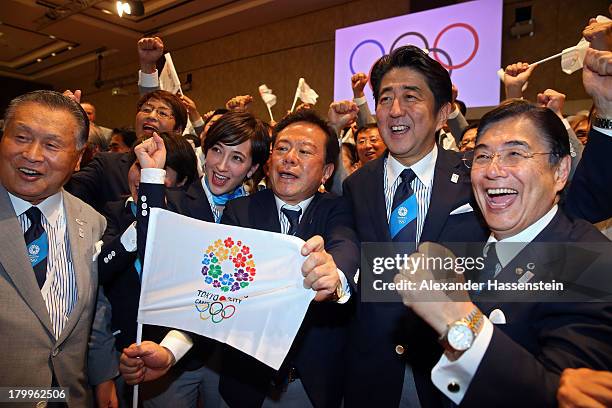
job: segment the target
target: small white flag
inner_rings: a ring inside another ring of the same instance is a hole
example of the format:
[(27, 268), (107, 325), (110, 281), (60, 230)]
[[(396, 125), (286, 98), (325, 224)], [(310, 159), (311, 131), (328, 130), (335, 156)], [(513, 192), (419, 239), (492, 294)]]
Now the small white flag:
[(150, 214), (137, 323), (171, 327), (203, 335), (229, 345), (250, 355), (277, 371), (286, 356), (300, 327), (315, 292), (304, 288), (301, 267), (305, 258), (299, 253), (304, 241), (296, 237), (269, 232), (205, 222), (153, 207)]
[(271, 107), (275, 105), (277, 101), (277, 97), (273, 94), (271, 89), (266, 86), (268, 85), (263, 84), (259, 86), (259, 92), (261, 97), (265, 103), (268, 107)]
[(180, 81), (176, 70), (173, 63), (170, 53), (165, 53), (165, 64), (160, 75), (159, 80), (160, 89), (175, 94), (179, 92), (182, 93)]
[(319, 96), (306, 82), (304, 78), (300, 78), (298, 86), (298, 93), (299, 93), (298, 97), (305, 103), (312, 104), (312, 105), (316, 104), (317, 100)]
[(590, 44), (583, 37), (576, 46), (564, 49), (561, 58), (561, 67), (564, 73), (571, 74), (577, 71), (583, 67), (583, 62), (588, 48)]

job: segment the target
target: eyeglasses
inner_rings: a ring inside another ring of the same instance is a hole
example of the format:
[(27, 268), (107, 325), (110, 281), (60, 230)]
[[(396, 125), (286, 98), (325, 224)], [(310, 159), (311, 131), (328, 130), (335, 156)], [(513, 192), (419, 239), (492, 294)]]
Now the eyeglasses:
[(371, 138), (367, 138), (359, 139), (357, 140), (357, 144), (362, 145), (366, 143), (367, 140), (368, 142), (369, 140), (370, 144), (374, 144), (378, 143), (381, 139), (377, 137), (373, 137)]
[(141, 112), (146, 114), (150, 114), (154, 112), (155, 111), (160, 118), (165, 119), (170, 119), (174, 117), (174, 116), (170, 110), (161, 108), (155, 108), (150, 106), (144, 105), (138, 110)]
[(498, 165), (501, 167), (513, 167), (518, 166), (537, 155), (544, 155), (555, 154), (552, 152), (531, 152), (518, 148), (506, 148), (493, 153), (486, 152), (481, 150), (469, 151), (464, 154), (463, 161), (466, 167), (475, 169), (485, 167), (491, 164), (496, 156), (498, 158)]

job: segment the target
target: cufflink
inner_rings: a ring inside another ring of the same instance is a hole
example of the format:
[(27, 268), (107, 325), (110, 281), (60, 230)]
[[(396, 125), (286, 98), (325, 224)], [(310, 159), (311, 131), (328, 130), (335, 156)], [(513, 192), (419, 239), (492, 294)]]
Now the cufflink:
[(452, 393), (456, 393), (460, 391), (460, 386), (456, 381), (452, 380), (447, 386), (447, 390)]

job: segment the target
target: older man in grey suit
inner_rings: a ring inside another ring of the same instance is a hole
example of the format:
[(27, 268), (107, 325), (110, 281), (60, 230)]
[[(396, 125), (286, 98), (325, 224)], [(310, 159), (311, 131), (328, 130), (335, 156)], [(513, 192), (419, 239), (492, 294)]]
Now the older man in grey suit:
[[(87, 139), (89, 124), (82, 108), (73, 100), (53, 91), (36, 91), (14, 98), (6, 112), (4, 134), (0, 142), (0, 255), (0, 342), (3, 348), (0, 360), (0, 387), (23, 388), (67, 387), (69, 407), (85, 407), (93, 404), (88, 384), (87, 359), (88, 342), (98, 299), (97, 282), (96, 245), (105, 229), (105, 219), (83, 202), (64, 191), (62, 187), (71, 174), (80, 157)], [(113, 367), (106, 362), (97, 372), (107, 371), (106, 379), (112, 377)], [(91, 350), (101, 350), (95, 344)]]

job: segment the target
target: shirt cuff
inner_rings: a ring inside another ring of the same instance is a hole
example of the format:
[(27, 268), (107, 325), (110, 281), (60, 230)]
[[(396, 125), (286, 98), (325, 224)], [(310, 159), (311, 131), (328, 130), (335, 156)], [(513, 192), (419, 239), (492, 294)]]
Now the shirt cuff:
[(459, 115), (460, 111), (458, 107), (459, 106), (455, 106), (455, 109), (448, 115), (447, 119), (454, 119)]
[(176, 330), (170, 330), (160, 344), (163, 347), (167, 348), (173, 355), (175, 359), (175, 364), (190, 350), (193, 345), (193, 342), (190, 337), (187, 333)]
[(354, 103), (359, 106), (364, 105), (366, 102), (367, 104), (367, 99), (364, 95), (364, 97), (353, 98)]
[(350, 298), (351, 296), (351, 288), (345, 275), (340, 269), (337, 269), (337, 273), (338, 273), (341, 285), (342, 290), (342, 294), (335, 303), (343, 304), (347, 302)]
[(158, 73), (156, 69), (155, 72), (150, 74), (142, 72), (143, 71), (139, 70), (139, 75), (138, 86), (148, 88), (155, 88), (159, 87), (159, 82)]
[(135, 252), (137, 248), (137, 239), (136, 224), (135, 220), (124, 232), (121, 236), (120, 241), (124, 248), (129, 252)]
[(612, 129), (606, 129), (594, 126), (593, 125), (593, 129), (597, 130), (597, 131), (610, 137), (612, 137)]
[[(450, 361), (444, 353), (432, 370), (431, 375), (431, 379), (435, 386), (443, 393), (454, 403), (459, 405), (464, 397), (482, 359), (487, 350), (493, 334), (493, 324), (485, 316), (483, 329), (476, 338), (471, 348), (465, 352), (456, 361)], [(449, 388), (455, 391), (451, 392)]]
[(571, 126), (569, 122), (568, 122), (566, 118), (562, 118), (562, 121), (566, 129), (567, 130), (571, 128)]
[(164, 169), (152, 168), (143, 168), (141, 170), (140, 183), (159, 184), (164, 184), (165, 180), (166, 171)]

